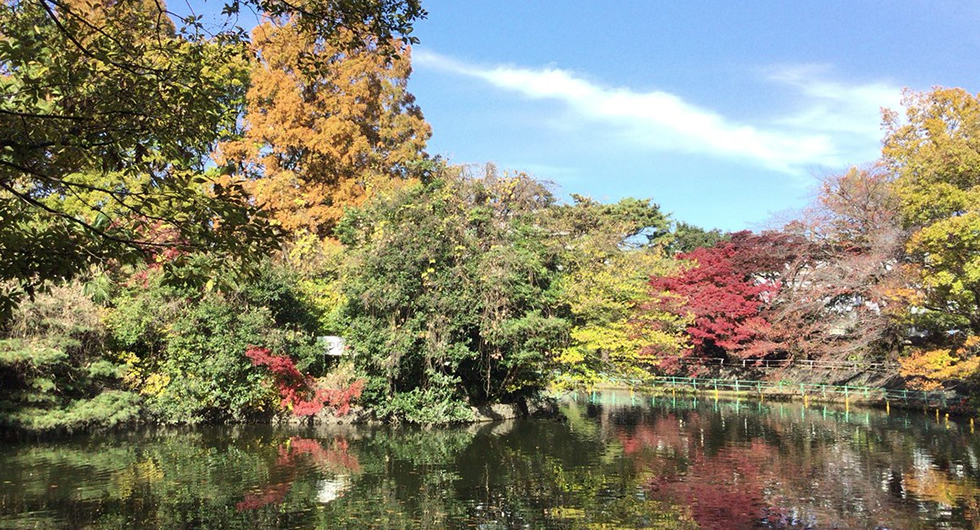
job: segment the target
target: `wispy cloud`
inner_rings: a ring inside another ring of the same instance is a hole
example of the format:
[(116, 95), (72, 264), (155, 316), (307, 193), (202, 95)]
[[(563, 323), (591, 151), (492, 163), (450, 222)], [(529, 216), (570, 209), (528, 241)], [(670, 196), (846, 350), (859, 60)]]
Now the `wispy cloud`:
[(636, 145), (656, 149), (746, 160), (774, 170), (797, 174), (820, 166), (833, 168), (873, 158), (879, 136), (879, 106), (897, 104), (901, 89), (883, 83), (849, 84), (828, 79), (828, 70), (812, 67), (773, 68), (766, 73), (767, 80), (785, 90), (792, 90), (799, 103), (794, 111), (783, 116), (762, 117), (755, 123), (743, 123), (725, 116), (718, 111), (688, 103), (679, 95), (657, 90), (639, 91), (626, 87), (604, 86), (575, 73), (554, 67), (536, 69), (504, 65), (486, 66), (473, 65), (425, 50), (415, 50), (414, 59), (417, 65), (480, 79), (496, 87), (521, 94), (528, 98), (559, 101), (565, 104), (573, 116), (616, 127)]
[(901, 89), (887, 82), (875, 82), (856, 84), (831, 79), (833, 69), (820, 65), (795, 65), (770, 68), (765, 76), (769, 81), (797, 90), (804, 107), (798, 114), (785, 117), (780, 122), (785, 125), (812, 130), (858, 135), (875, 139), (880, 138), (881, 107), (898, 109), (901, 102)]

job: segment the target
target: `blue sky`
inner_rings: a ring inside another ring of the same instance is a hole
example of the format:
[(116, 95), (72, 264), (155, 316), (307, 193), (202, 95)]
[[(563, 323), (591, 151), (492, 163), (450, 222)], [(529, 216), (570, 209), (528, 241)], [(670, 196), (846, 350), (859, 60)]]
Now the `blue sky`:
[[(429, 18), (417, 22), (414, 34), (422, 41), (413, 50), (414, 71), (409, 87), (434, 130), (428, 151), (460, 164), (496, 163), (502, 170), (523, 171), (554, 184), (559, 198), (576, 193), (611, 202), (627, 196), (653, 199), (676, 220), (724, 230), (758, 229), (776, 224), (811, 201), (820, 178), (877, 159), (881, 143), (880, 108), (900, 109), (902, 89), (927, 90), (934, 86), (958, 86), (975, 93), (980, 89), (977, 60), (980, 55), (980, 2), (940, 0), (845, 1), (754, 1), (422, 0)], [(221, 0), (172, 2), (171, 9), (194, 6), (198, 12), (221, 8)], [(239, 23), (252, 25), (247, 14)]]
[(900, 108), (902, 87), (925, 91), (936, 84), (978, 90), (976, 58), (980, 56), (980, 4), (969, 2), (653, 2), (429, 0), (423, 3), (430, 16), (416, 25), (413, 76), (409, 86), (434, 130), (428, 149), (456, 163), (494, 162), (503, 170), (522, 170), (554, 183), (559, 196), (577, 193), (611, 201), (627, 196), (652, 198), (677, 220), (728, 230), (762, 228), (778, 213), (803, 207), (812, 196), (819, 177), (876, 159), (881, 145), (880, 107)]

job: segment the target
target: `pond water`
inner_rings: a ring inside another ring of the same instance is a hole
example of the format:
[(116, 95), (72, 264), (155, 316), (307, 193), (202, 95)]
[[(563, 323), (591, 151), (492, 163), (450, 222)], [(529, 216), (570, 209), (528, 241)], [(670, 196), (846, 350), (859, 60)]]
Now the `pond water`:
[(847, 410), (795, 403), (734, 402), (608, 394), (571, 396), (563, 405), (564, 420), (523, 420), (441, 429), (342, 427), (299, 429), (252, 426), (85, 436), (49, 443), (8, 443), (0, 445), (0, 528), (408, 528), (439, 529), (636, 528), (691, 529), (808, 528), (980, 528), (980, 437), (973, 435), (969, 420), (949, 421), (921, 411)]

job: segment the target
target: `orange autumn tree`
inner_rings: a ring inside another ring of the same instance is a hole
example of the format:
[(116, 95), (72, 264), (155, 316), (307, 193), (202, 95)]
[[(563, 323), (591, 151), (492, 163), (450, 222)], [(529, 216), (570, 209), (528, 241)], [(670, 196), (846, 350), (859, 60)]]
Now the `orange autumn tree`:
[(394, 181), (415, 177), (420, 161), (425, 159), (424, 147), (432, 131), (406, 87), (410, 72), (410, 47), (397, 40), (384, 47), (369, 39), (355, 49), (341, 44), (354, 33), (342, 30), (338, 39), (328, 41), (315, 36), (293, 21), (269, 19), (253, 30), (253, 58), (242, 139), (222, 144), (219, 159), (236, 165), (257, 203), (269, 211), (283, 229), (291, 232), (306, 230), (321, 237), (328, 236), (342, 215), (344, 206), (361, 204), (375, 189), (390, 185)]

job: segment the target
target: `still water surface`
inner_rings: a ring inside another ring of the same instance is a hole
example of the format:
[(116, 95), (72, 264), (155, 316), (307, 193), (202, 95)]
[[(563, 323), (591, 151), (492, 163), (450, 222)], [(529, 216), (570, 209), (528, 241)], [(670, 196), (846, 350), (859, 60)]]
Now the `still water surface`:
[(49, 443), (0, 444), (0, 528), (387, 528), (559, 529), (587, 528), (740, 529), (763, 528), (980, 528), (980, 441), (967, 423), (948, 422), (921, 411), (840, 410), (814, 405), (636, 397), (609, 394), (575, 397), (564, 404), (565, 420), (523, 420), (445, 429), (338, 427), (311, 429), (239, 427), (89, 436)]

